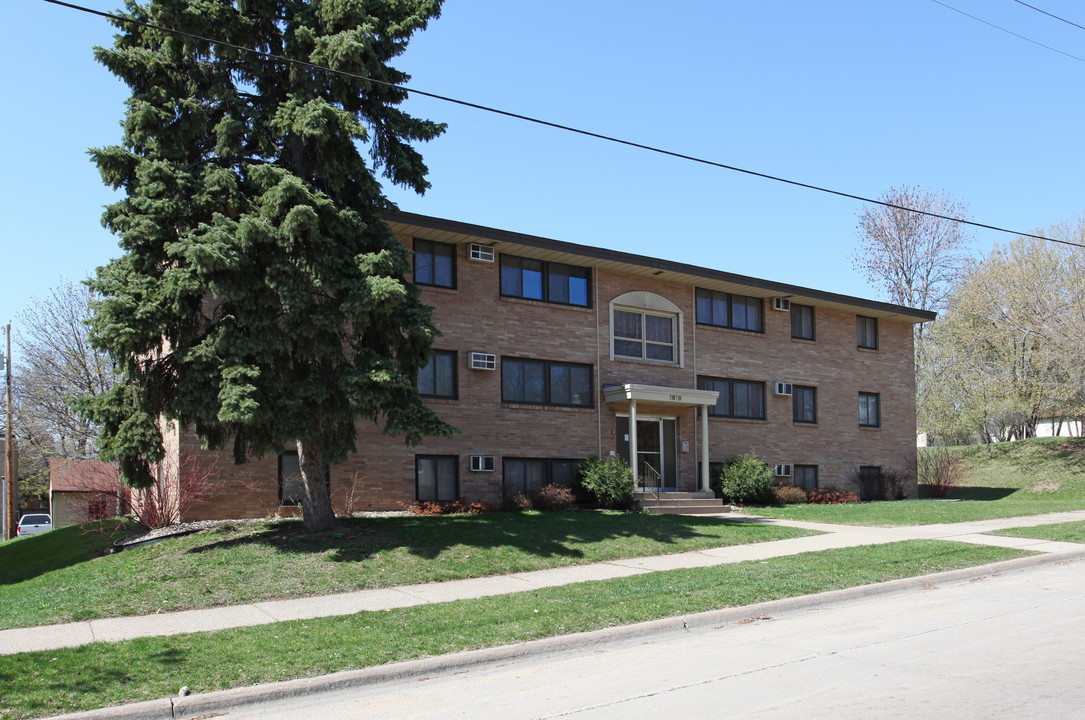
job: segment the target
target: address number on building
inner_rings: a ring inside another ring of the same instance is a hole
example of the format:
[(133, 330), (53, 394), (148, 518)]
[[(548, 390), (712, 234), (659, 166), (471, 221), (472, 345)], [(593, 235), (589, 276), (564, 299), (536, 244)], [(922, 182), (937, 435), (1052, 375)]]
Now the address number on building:
[(670, 401), (672, 401), (681, 402), (683, 398), (682, 399), (682, 395), (678, 394), (670, 394), (669, 397)]

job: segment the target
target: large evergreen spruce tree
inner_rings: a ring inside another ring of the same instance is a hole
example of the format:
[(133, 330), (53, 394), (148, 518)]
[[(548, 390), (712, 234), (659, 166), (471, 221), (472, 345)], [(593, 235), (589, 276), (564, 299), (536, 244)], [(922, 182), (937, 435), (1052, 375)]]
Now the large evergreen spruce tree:
[[(405, 91), (119, 21), (114, 47), (96, 49), (96, 58), (131, 87), (121, 144), (91, 151), (105, 182), (127, 195), (106, 209), (104, 224), (119, 235), (124, 254), (99, 270), (91, 286), (102, 295), (92, 324), (95, 341), (123, 366), (124, 380), (85, 407), (102, 426), (102, 454), (119, 460), (124, 481), (137, 488), (151, 484), (150, 465), (164, 456), (160, 424), (165, 417), (191, 429), (210, 447), (232, 446), (237, 463), (296, 444), (305, 491), (302, 505), (305, 528), (314, 533), (335, 524), (322, 467), (341, 462), (355, 446), (357, 418), (369, 419), (411, 442), (452, 431), (416, 397), (415, 374), (426, 363), (436, 331), (415, 287), (403, 279), (410, 270), (409, 254), (380, 217), (389, 206), (376, 174), (421, 193), (428, 187), (425, 165), (411, 143), (437, 137), (444, 126), (411, 117), (395, 107), (407, 97)], [(410, 36), (440, 14), (439, 0), (129, 0), (126, 17), (391, 83), (409, 79), (387, 63), (404, 51)]]

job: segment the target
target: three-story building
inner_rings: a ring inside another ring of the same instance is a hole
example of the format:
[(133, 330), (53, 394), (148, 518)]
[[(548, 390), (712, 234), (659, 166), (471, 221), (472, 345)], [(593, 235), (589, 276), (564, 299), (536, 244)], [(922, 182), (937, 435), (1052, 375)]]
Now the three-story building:
[[(578, 462), (590, 456), (621, 455), (633, 465), (639, 485), (669, 489), (707, 489), (715, 466), (733, 455), (753, 452), (767, 461), (782, 480), (804, 488), (833, 487), (869, 494), (863, 480), (890, 468), (909, 478), (905, 494), (916, 495), (914, 324), (935, 319), (933, 313), (684, 264), (407, 213), (393, 213), (385, 219), (414, 254), (414, 278), (441, 334), (418, 381), (419, 394), (460, 433), (409, 448), (370, 423), (359, 423), (358, 453), (328, 471), (334, 505), (355, 510), (398, 509), (414, 500), (459, 500), (497, 504), (509, 495), (571, 480)], [(191, 514), (201, 517), (245, 517), (296, 504), (296, 454), (285, 448), (284, 454), (234, 466), (225, 451), (217, 464), (227, 483), (220, 494)], [(197, 448), (197, 440), (174, 428), (170, 448)]]

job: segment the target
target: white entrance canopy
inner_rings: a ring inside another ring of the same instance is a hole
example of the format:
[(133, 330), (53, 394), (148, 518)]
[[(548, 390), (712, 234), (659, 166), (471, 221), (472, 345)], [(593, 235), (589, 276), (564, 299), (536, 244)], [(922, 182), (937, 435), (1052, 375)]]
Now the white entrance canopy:
[(639, 384), (625, 384), (603, 388), (604, 398), (607, 403), (627, 401), (637, 401), (688, 406), (706, 406), (715, 405), (719, 395), (718, 391), (684, 388), (668, 387)]
[(609, 387), (605, 387), (603, 391), (605, 401), (609, 404), (628, 402), (630, 415), (630, 441), (634, 486), (638, 484), (638, 471), (636, 459), (637, 437), (636, 413), (638, 401), (654, 404), (701, 407), (701, 473), (700, 484), (702, 490), (709, 491), (708, 415), (707, 408), (716, 404), (719, 393), (715, 391), (687, 388), (678, 388), (631, 383)]

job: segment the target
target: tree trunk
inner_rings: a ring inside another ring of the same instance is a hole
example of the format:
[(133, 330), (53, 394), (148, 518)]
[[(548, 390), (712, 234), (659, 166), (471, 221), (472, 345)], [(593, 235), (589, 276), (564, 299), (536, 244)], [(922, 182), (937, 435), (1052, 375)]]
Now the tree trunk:
[(302, 502), (303, 525), (306, 532), (315, 533), (334, 529), (338, 526), (331, 503), (324, 465), (319, 448), (313, 444), (297, 440), (297, 447), (300, 469), (304, 490)]

